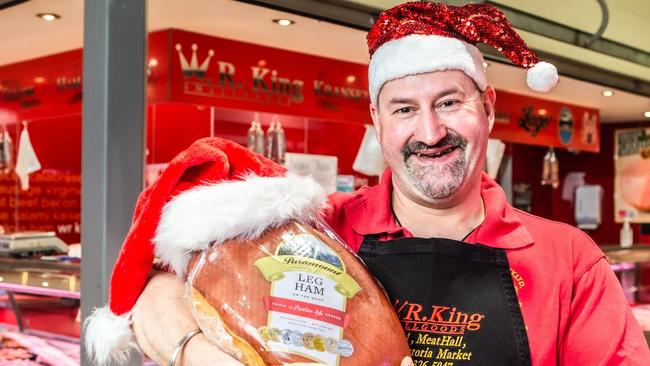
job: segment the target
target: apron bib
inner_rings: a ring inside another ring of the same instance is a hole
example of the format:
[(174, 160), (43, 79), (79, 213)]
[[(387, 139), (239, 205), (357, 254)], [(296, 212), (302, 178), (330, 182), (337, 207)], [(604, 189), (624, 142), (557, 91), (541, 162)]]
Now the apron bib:
[(358, 254), (386, 290), (397, 312), (409, 343), (415, 366), (511, 365), (530, 365), (531, 361), (528, 341), (523, 319), (511, 276), (505, 251), (480, 245), (445, 239), (404, 238), (379, 242), (377, 236), (365, 236)]

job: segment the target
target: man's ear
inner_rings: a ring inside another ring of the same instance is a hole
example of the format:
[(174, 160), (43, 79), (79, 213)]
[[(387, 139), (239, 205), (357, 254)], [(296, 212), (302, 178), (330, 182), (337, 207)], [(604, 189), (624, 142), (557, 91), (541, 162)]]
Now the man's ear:
[(486, 89), (483, 93), (483, 104), (484, 110), (488, 119), (489, 128), (490, 133), (494, 125), (495, 117), (495, 111), (496, 93), (494, 89), (491, 85), (488, 85)]
[(370, 113), (376, 133), (376, 137), (378, 142), (380, 142), (381, 130), (380, 121), (379, 116), (378, 105), (371, 103), (369, 106)]

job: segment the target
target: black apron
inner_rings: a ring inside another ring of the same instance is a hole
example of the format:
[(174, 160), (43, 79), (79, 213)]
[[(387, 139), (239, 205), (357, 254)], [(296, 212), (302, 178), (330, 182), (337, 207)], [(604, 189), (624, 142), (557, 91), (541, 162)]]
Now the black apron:
[(531, 361), (528, 341), (524, 323), (511, 275), (505, 251), (481, 245), (445, 239), (404, 238), (379, 242), (377, 236), (365, 236), (358, 254), (386, 290), (398, 314), (408, 340), (415, 366), (509, 365), (530, 365)]

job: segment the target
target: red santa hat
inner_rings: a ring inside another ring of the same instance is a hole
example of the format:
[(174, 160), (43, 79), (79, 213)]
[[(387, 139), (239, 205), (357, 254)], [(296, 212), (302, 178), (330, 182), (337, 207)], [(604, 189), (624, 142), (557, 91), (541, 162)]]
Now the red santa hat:
[(156, 256), (180, 277), (185, 275), (188, 261), (193, 253), (236, 237), (256, 238), (267, 228), (279, 225), (289, 219), (310, 217), (323, 208), (325, 201), (324, 191), (312, 178), (287, 174), (285, 168), (233, 142), (217, 138), (203, 138), (175, 157), (154, 184), (142, 192), (137, 201), (132, 225), (123, 245), (113, 271), (110, 285), (109, 304), (94, 311), (84, 324), (85, 345), (96, 364), (105, 364), (112, 361), (124, 361), (131, 349), (136, 347), (131, 328), (131, 311), (144, 287)]
[(384, 84), (388, 81), (410, 75), (446, 70), (460, 70), (473, 79), (482, 91), (487, 87), (483, 56), (475, 44), (480, 42), (488, 44), (496, 48), (514, 63), (528, 69), (527, 84), (533, 90), (543, 92), (551, 90), (558, 80), (557, 70), (553, 65), (540, 61), (535, 54), (511, 26), (504, 14), (493, 6), (488, 4), (470, 4), (460, 7), (443, 4), (424, 2), (408, 2), (382, 12), (366, 37), (371, 59), (369, 67), (369, 87), (371, 102), (376, 104), (379, 92)]

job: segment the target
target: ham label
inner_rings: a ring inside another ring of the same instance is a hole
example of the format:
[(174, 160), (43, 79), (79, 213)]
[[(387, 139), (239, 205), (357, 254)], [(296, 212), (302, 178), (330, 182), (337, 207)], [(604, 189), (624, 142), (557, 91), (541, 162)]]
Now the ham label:
[(313, 235), (286, 232), (274, 255), (258, 259), (255, 264), (266, 280), (272, 282), (270, 295), (264, 298), (265, 306), (269, 313), (267, 325), (263, 326), (258, 329), (260, 335), (271, 350), (298, 354), (328, 365), (339, 366), (339, 357), (350, 357), (354, 352), (354, 345), (348, 340), (344, 339), (345, 328), (349, 322), (349, 317), (345, 311), (348, 297), (353, 297), (360, 289), (359, 284), (347, 274), (342, 260), (330, 247)]

